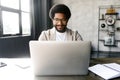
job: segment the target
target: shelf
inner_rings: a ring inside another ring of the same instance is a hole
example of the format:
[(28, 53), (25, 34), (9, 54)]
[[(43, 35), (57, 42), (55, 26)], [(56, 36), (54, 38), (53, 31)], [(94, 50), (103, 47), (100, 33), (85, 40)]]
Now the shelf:
[[(120, 19), (115, 19), (119, 21), (120, 21)], [(101, 20), (106, 20), (104, 19), (98, 19)]]
[[(104, 41), (104, 39), (99, 39), (99, 41)], [(116, 42), (120, 42), (120, 40), (115, 40)]]
[(103, 46), (114, 47), (118, 47), (115, 45), (105, 45)]
[(105, 13), (105, 15), (118, 15), (118, 13)]

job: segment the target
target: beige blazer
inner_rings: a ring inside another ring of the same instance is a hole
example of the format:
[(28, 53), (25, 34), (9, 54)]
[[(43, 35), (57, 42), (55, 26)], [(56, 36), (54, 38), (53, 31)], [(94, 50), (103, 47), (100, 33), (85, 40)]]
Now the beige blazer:
[[(46, 41), (50, 40), (51, 41), (55, 41), (56, 39), (56, 30), (53, 26), (53, 28), (46, 31), (42, 31), (41, 35), (39, 36), (38, 40), (42, 41)], [(80, 34), (76, 31), (72, 31), (72, 30), (67, 28), (66, 32), (67, 30), (67, 41), (78, 41), (82, 40), (82, 38)]]

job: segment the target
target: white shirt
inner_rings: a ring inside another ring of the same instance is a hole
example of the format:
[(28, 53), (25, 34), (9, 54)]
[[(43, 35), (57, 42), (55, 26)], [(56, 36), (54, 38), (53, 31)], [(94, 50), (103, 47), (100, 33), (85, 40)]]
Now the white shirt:
[(66, 32), (62, 33), (58, 32), (57, 30), (56, 33), (56, 41), (66, 41), (67, 40), (67, 36), (66, 38), (67, 35)]

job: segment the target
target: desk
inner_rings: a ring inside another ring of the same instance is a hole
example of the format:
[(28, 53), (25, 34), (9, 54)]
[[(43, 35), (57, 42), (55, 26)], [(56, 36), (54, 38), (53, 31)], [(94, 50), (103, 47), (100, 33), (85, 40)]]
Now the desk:
[[(7, 63), (7, 66), (0, 68), (0, 80), (105, 80), (100, 77), (96, 75), (91, 72), (89, 72), (89, 74), (85, 76), (76, 76), (78, 75), (74, 76), (42, 76), (38, 77), (33, 75), (33, 72), (30, 66), (28, 66), (32, 63), (30, 63), (30, 59), (25, 59), (21, 58), (23, 59), (0, 59), (0, 61)], [(90, 66), (93, 65), (100, 63), (106, 63), (115, 62), (120, 64), (120, 58), (100, 58), (96, 59), (91, 59), (90, 64)], [(115, 80), (120, 80), (120, 78), (115, 78), (117, 79), (112, 79)], [(23, 63), (27, 65), (20, 64)], [(20, 65), (22, 66), (19, 66)]]

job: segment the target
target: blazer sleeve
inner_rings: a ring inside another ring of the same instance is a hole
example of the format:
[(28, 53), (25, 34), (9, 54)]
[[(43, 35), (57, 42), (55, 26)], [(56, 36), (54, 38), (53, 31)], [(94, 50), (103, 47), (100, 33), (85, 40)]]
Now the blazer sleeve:
[(47, 37), (45, 31), (42, 31), (38, 39), (40, 41), (46, 41), (47, 39)]
[(75, 31), (75, 37), (76, 35), (75, 39), (76, 37), (76, 41), (83, 41), (83, 40), (82, 36), (77, 32), (79, 31)]

